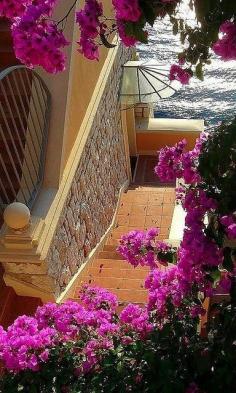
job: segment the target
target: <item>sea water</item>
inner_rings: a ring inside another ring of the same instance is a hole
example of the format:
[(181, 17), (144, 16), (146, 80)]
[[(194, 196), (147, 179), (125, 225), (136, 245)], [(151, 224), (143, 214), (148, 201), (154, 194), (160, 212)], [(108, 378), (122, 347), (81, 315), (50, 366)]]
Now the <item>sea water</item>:
[[(205, 67), (204, 78), (204, 82), (192, 77), (189, 85), (181, 86), (178, 92), (172, 98), (159, 100), (154, 107), (155, 113), (155, 117), (164, 118), (185, 118), (204, 119), (206, 128), (211, 128), (218, 124), (223, 120), (232, 119), (236, 114), (236, 61), (223, 61), (213, 55), (211, 64)], [(174, 36), (172, 32), (172, 25), (166, 17), (164, 20), (157, 20), (153, 28), (149, 28), (149, 44), (140, 44), (137, 49), (139, 54), (140, 59), (148, 60), (153, 59), (157, 60), (159, 64), (169, 66), (174, 63), (178, 63), (177, 53), (182, 51), (178, 36)], [(193, 19), (193, 14), (190, 18)]]

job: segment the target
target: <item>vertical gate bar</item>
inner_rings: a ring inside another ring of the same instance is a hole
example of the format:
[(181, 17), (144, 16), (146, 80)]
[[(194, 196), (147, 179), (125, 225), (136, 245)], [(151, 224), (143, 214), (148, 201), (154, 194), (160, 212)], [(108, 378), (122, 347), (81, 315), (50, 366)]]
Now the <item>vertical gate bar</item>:
[[(25, 129), (23, 122), (22, 117), (19, 111), (19, 108), (16, 102), (15, 96), (8, 76), (6, 78), (9, 88), (10, 89), (14, 104), (16, 112), (17, 112), (19, 120), (20, 120), (21, 128), (24, 133)], [(32, 184), (33, 186), (34, 184), (34, 182), (32, 177), (31, 170), (29, 168), (27, 160), (25, 159), (26, 164), (27, 168)], [(31, 153), (30, 156), (32, 163), (33, 167), (35, 170), (35, 174), (37, 174), (37, 172), (34, 165), (34, 160), (32, 158)]]

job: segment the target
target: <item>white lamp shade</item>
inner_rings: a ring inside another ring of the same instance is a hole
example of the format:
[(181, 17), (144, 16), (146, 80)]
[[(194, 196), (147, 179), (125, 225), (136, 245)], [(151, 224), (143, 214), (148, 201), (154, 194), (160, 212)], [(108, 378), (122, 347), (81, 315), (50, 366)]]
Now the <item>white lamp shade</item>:
[(176, 93), (177, 87), (179, 87), (178, 82), (170, 82), (169, 77), (169, 72), (167, 68), (159, 65), (156, 61), (142, 62), (144, 61), (130, 61), (123, 65), (123, 74), (120, 97), (123, 104), (128, 104), (130, 105), (140, 103), (154, 103), (161, 99), (169, 98)]

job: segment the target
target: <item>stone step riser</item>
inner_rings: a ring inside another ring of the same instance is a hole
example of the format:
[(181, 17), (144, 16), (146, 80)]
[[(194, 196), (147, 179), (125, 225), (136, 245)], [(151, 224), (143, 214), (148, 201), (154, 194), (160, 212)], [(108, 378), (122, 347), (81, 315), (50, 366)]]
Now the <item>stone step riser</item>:
[(141, 270), (146, 272), (147, 274), (150, 270), (148, 267), (138, 266), (135, 268), (125, 260), (121, 260), (105, 259), (99, 259), (94, 261), (93, 261), (90, 268), (97, 268), (101, 269), (108, 268), (116, 268), (125, 269), (133, 271)]
[(118, 289), (130, 290), (135, 289), (139, 290), (140, 289), (144, 289), (144, 280), (141, 279), (129, 278), (130, 279), (111, 277), (94, 277), (86, 276), (82, 279), (84, 283), (88, 283), (92, 285), (97, 285), (101, 287), (104, 287), (110, 290), (115, 289), (120, 290)]
[(114, 251), (101, 251), (98, 256), (100, 260), (101, 259), (107, 259), (122, 260), (122, 258), (120, 254), (118, 252)]

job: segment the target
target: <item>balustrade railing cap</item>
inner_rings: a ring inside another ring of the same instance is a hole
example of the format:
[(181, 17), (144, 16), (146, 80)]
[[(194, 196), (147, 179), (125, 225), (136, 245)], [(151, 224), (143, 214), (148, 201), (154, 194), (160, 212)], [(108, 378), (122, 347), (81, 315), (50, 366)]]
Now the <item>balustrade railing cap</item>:
[(17, 230), (21, 230), (25, 228), (29, 225), (30, 219), (30, 211), (28, 207), (24, 204), (19, 202), (14, 202), (10, 204), (6, 207), (6, 208), (3, 215), (5, 224), (11, 229)]

